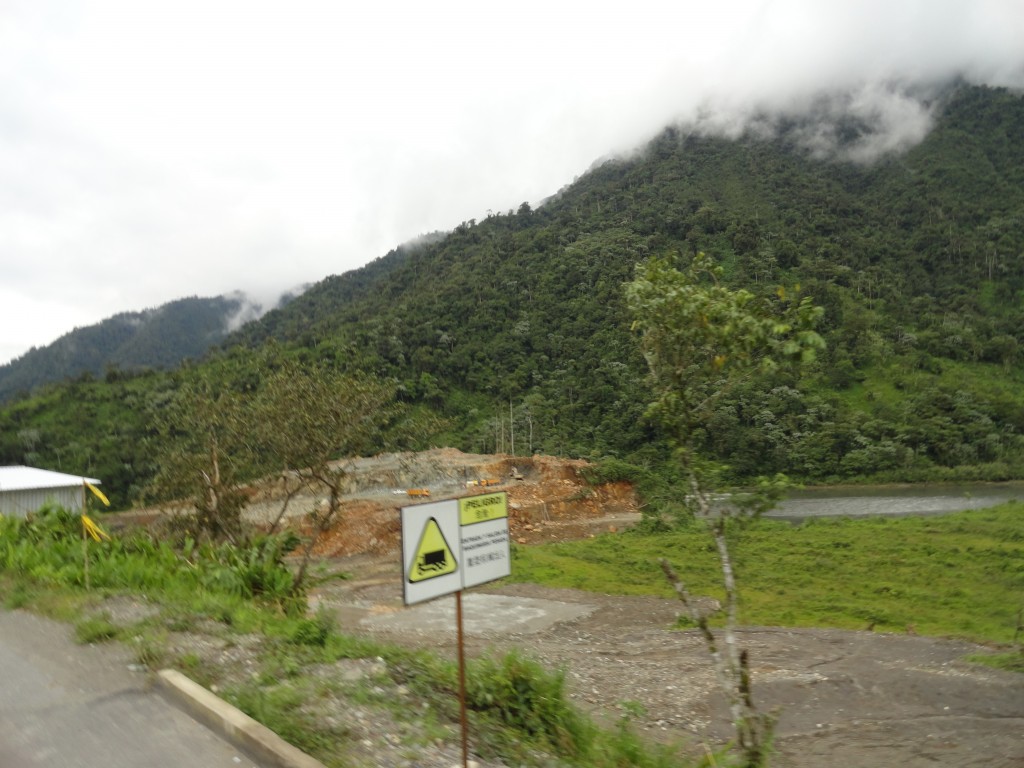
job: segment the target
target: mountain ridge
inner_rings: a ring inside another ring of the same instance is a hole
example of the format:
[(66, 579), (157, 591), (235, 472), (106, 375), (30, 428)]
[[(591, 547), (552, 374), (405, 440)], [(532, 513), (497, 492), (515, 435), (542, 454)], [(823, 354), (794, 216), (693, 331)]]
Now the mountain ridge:
[[(549, 405), (536, 407), (563, 438), (544, 445), (544, 450), (598, 454), (636, 451), (650, 436), (641, 428), (643, 364), (630, 337), (621, 291), (638, 260), (654, 253), (713, 253), (726, 267), (726, 279), (770, 294), (778, 283), (798, 284), (828, 310), (823, 329), (832, 334), (824, 377), (845, 392), (886, 355), (914, 353), (920, 367), (941, 367), (940, 360), (1016, 364), (1024, 320), (1015, 297), (1024, 289), (1024, 175), (1024, 99), (1008, 90), (961, 86), (944, 97), (933, 128), (920, 144), (870, 165), (820, 159), (784, 129), (770, 139), (749, 135), (734, 141), (669, 127), (635, 157), (607, 159), (534, 210), (524, 204), (518, 211), (462, 223), (442, 241), (392, 253), (367, 267), (322, 281), (300, 300), (229, 337), (226, 343), (252, 346), (269, 340), (302, 346), (311, 358), (400, 378), (413, 399), (430, 390), (438, 401), (469, 391), (491, 401), (542, 399)], [(583, 444), (563, 422), (580, 407), (600, 424)]]
[(44, 347), (34, 347), (22, 355), (0, 366), (0, 403), (9, 400), (20, 393), (28, 393), (41, 386), (84, 375), (101, 376), (108, 370), (132, 371), (146, 368), (169, 369), (188, 359), (197, 359), (227, 336), (233, 320), (246, 310), (247, 301), (240, 295), (201, 298), (193, 296), (176, 299), (153, 308), (118, 313), (92, 325), (75, 328)]
[[(1024, 365), (1024, 98), (1004, 89), (960, 85), (935, 106), (935, 126), (920, 144), (869, 165), (818, 157), (799, 140), (807, 126), (729, 140), (678, 127), (663, 130), (641, 153), (605, 160), (540, 204), (464, 222), (445, 235), (398, 247), (356, 271), (325, 277), (296, 299), (229, 335), (194, 368), (245, 390), (258, 385), (261, 373), (255, 359), (268, 344), (309, 364), (394, 380), (404, 404), (436, 414), (442, 426), (422, 440), (475, 452), (503, 452), (514, 430), (517, 451), (623, 459), (651, 466), (666, 459), (667, 445), (643, 416), (648, 400), (644, 363), (632, 334), (622, 295), (638, 261), (655, 254), (684, 262), (702, 250), (722, 264), (725, 282), (769, 297), (780, 284), (810, 296), (826, 310), (820, 329), (829, 345), (819, 364), (800, 380), (780, 375), (749, 383), (729, 395), (706, 430), (701, 446), (708, 456), (731, 465), (737, 479), (782, 470), (804, 481), (1024, 478)], [(85, 457), (136, 484), (145, 481), (147, 457), (102, 457), (83, 448), (91, 438), (63, 432), (75, 418), (58, 415), (82, 398), (113, 398), (101, 383), (15, 403), (0, 413), (0, 458), (23, 456), (24, 448), (13, 435), (35, 422), (50, 430), (49, 442), (73, 441)], [(139, 411), (164, 401), (183, 374), (175, 372), (118, 383)], [(95, 406), (96, 413), (122, 413), (122, 431), (129, 434), (141, 417), (113, 403)]]

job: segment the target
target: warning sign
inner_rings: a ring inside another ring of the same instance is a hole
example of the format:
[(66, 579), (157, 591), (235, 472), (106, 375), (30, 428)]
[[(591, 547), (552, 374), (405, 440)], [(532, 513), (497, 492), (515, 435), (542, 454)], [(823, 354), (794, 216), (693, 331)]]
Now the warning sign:
[(405, 507), (401, 509), (404, 603), (410, 605), (511, 575), (511, 566), (507, 494), (501, 492)]
[(457, 503), (450, 501), (440, 501), (402, 508), (402, 559), (404, 591), (404, 602), (410, 605), (454, 592), (462, 588), (461, 572), (460, 529)]
[(410, 582), (418, 582), (452, 573), (457, 569), (456, 559), (443, 534), (436, 518), (432, 517), (426, 523), (415, 551), (414, 559), (407, 569), (408, 578)]
[(460, 524), (464, 526), (500, 518), (507, 518), (507, 494), (503, 492), (494, 493), (459, 499), (460, 519)]

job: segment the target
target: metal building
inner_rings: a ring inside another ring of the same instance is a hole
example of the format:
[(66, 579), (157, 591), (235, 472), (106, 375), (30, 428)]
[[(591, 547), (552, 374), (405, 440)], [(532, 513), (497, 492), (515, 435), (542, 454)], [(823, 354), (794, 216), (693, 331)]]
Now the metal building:
[(73, 512), (82, 512), (86, 490), (84, 482), (99, 486), (100, 480), (23, 466), (0, 466), (0, 514), (10, 516), (25, 517), (50, 502), (57, 504)]

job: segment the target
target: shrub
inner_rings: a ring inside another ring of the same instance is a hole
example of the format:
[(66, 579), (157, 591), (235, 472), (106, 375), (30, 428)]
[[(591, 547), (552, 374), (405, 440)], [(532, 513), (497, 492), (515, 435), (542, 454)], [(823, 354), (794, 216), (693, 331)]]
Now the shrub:
[(531, 736), (533, 740), (567, 755), (581, 757), (588, 751), (593, 737), (593, 726), (569, 703), (565, 690), (565, 671), (549, 672), (538, 663), (513, 651), (499, 660), (486, 656), (471, 664), (467, 676), (467, 703), (470, 708), (484, 715), (497, 718), (504, 724)]
[(116, 637), (118, 633), (118, 627), (109, 621), (108, 617), (90, 617), (79, 622), (75, 627), (75, 636), (78, 643), (87, 644), (105, 641)]

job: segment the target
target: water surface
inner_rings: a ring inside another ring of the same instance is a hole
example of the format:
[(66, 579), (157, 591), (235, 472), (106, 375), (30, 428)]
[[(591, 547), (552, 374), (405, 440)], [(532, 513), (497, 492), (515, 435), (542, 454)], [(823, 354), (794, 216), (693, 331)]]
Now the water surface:
[(774, 509), (766, 513), (766, 517), (797, 521), (812, 517), (833, 516), (855, 517), (881, 515), (897, 516), (942, 514), (971, 509), (980, 509), (997, 505), (1013, 499), (1024, 500), (1024, 482), (1001, 483), (927, 484), (899, 486), (852, 486), (836, 488), (793, 491)]

